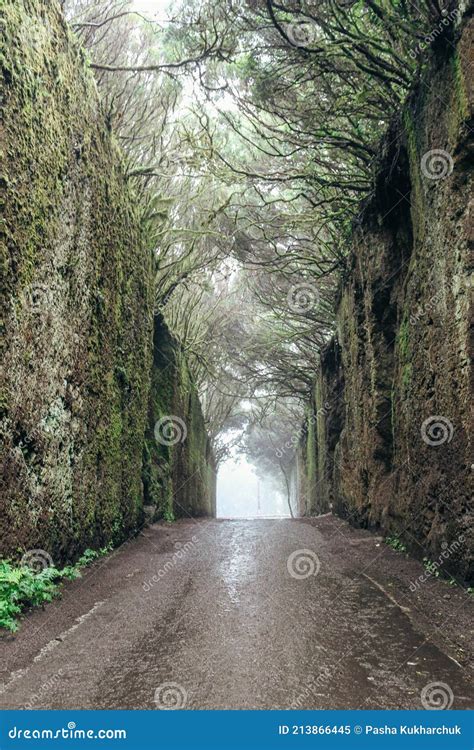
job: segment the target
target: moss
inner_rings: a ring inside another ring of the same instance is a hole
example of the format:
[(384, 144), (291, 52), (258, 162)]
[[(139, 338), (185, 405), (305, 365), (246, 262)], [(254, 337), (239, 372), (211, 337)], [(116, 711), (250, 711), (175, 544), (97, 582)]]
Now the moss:
[[(334, 509), (357, 525), (382, 528), (391, 537), (404, 529), (415, 553), (435, 559), (450, 540), (465, 540), (449, 561), (459, 578), (471, 579), (473, 563), (466, 550), (471, 540), (472, 514), (467, 477), (471, 460), (467, 417), (470, 392), (468, 295), (470, 262), (466, 231), (468, 225), (470, 149), (469, 132), (463, 125), (467, 112), (466, 84), (468, 55), (472, 47), (472, 22), (466, 18), (455, 43), (459, 51), (452, 59), (452, 45), (439, 45), (426, 65), (425, 78), (410, 95), (403, 112), (403, 131), (396, 120), (391, 133), (395, 148), (389, 152), (391, 166), (377, 179), (377, 188), (387, 199), (385, 204), (376, 193), (371, 209), (363, 211), (352, 238), (337, 314), (342, 367), (336, 372), (324, 357), (316, 379), (317, 409), (325, 396), (331, 404), (328, 413), (318, 422), (317, 439), (318, 493), (324, 469), (328, 474), (328, 488)], [(453, 160), (453, 173), (432, 181), (421, 173), (421, 158), (429, 149), (447, 149)], [(444, 414), (455, 430), (439, 450), (423, 445), (425, 419), (431, 414)], [(394, 211), (410, 189), (411, 213)], [(310, 466), (313, 450), (309, 449), (307, 462)], [(383, 287), (384, 297), (375, 298)], [(313, 439), (308, 435), (308, 449)]]
[(398, 330), (397, 337), (397, 341), (399, 353), (401, 358), (405, 359), (409, 356), (410, 350), (410, 335), (409, 333), (410, 329), (409, 320), (405, 318), (400, 325)]
[(405, 131), (407, 149), (409, 162), (411, 187), (410, 200), (414, 241), (422, 243), (425, 236), (425, 206), (423, 189), (422, 185), (420, 164), (422, 156), (418, 143), (418, 131), (416, 124), (414, 115), (410, 108), (406, 107), (403, 113), (403, 124)]
[(412, 367), (411, 363), (406, 363), (402, 369), (401, 381), (402, 387), (407, 391), (410, 385), (411, 380), (412, 376)]
[(454, 84), (453, 88), (455, 96), (452, 108), (453, 117), (458, 117), (460, 121), (467, 119), (469, 115), (469, 103), (465, 79), (459, 54), (458, 52), (454, 52), (451, 59), (451, 63), (453, 79)]
[[(306, 447), (305, 456), (306, 480), (307, 490), (306, 494), (307, 500), (306, 514), (310, 515), (315, 512), (317, 505), (317, 499), (315, 495), (317, 482), (317, 448), (319, 448), (319, 444), (316, 439), (316, 424), (314, 411), (312, 409), (308, 412), (307, 425)], [(320, 455), (318, 451), (318, 460)]]
[[(175, 338), (170, 334), (164, 321), (160, 316), (156, 316), (154, 328), (154, 350), (152, 380), (149, 407), (149, 420), (146, 437), (143, 476), (146, 503), (155, 507), (155, 518), (169, 518), (189, 515), (212, 515), (214, 511), (215, 493), (215, 471), (198, 395), (190, 374), (183, 351)], [(157, 421), (165, 417), (181, 420), (178, 430), (184, 422), (186, 437), (172, 445), (167, 445), (155, 439), (154, 429)]]
[(411, 342), (410, 335), (412, 330), (409, 321), (409, 317), (404, 317), (400, 325), (397, 334), (398, 360), (399, 360), (401, 369), (400, 380), (401, 385), (405, 392), (407, 391), (410, 385), (412, 374), (411, 353)]
[(141, 522), (142, 502), (141, 467), (149, 385), (153, 303), (151, 254), (145, 249), (136, 198), (126, 184), (122, 157), (107, 127), (84, 52), (65, 25), (57, 0), (8, 0), (3, 4), (5, 55), (1, 60), (4, 115), (1, 149), (4, 155), (2, 198), (4, 202), (2, 300), (5, 339), (12, 343), (3, 350), (6, 372), (3, 469), (9, 480), (0, 504), (9, 533), (0, 537), (1, 552), (14, 554), (16, 548), (45, 547), (58, 559), (72, 557), (85, 547), (127, 537)]

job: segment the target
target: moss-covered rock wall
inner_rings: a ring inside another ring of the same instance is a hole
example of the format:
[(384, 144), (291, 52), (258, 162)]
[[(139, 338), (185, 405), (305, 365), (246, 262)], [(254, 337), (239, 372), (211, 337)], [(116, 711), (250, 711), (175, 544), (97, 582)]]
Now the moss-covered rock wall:
[(147, 431), (145, 445), (143, 478), (145, 491), (145, 502), (149, 509), (150, 516), (155, 519), (163, 518), (170, 520), (178, 517), (215, 515), (216, 475), (214, 461), (197, 391), (191, 377), (183, 351), (177, 340), (170, 334), (162, 318), (157, 314), (154, 326), (154, 348)]
[[(213, 514), (215, 505), (215, 468), (198, 397), (181, 349), (160, 318), (153, 316), (153, 269), (137, 201), (127, 182), (126, 166), (102, 109), (84, 52), (64, 22), (57, 0), (6, 0), (3, 6), (4, 49), (1, 58), (4, 114), (1, 133), (2, 168), (0, 185), (5, 218), (2, 228), (2, 392), (1, 403), (2, 481), (0, 505), (0, 556), (20, 557), (25, 550), (44, 549), (57, 561), (74, 558), (87, 547), (119, 542), (139, 528), (145, 520), (144, 505), (152, 505), (154, 517)], [(164, 419), (160, 441), (155, 440), (155, 422), (172, 415), (186, 437), (174, 443), (173, 424)]]
[(141, 523), (143, 502), (142, 469), (143, 436), (146, 424), (152, 339), (151, 255), (144, 247), (137, 205), (127, 183), (121, 156), (102, 111), (84, 53), (64, 23), (57, 0), (7, 0), (2, 5), (4, 44), (1, 58), (3, 118), (1, 133), (1, 186), (4, 209), (1, 252), (2, 278), (2, 483), (0, 505), (0, 554), (18, 556), (26, 549), (44, 548), (57, 560), (75, 556), (86, 547), (122, 539)]
[(316, 384), (316, 412), (324, 415), (316, 424), (317, 510), (331, 503), (334, 510), (360, 525), (378, 527), (401, 538), (414, 553), (434, 559), (457, 542), (445, 565), (461, 577), (472, 577), (470, 555), (473, 545), (471, 396), (472, 390), (472, 218), (469, 214), (472, 180), (472, 21), (466, 21), (460, 38), (437, 44), (430, 66), (405, 107), (402, 118), (394, 123), (386, 138), (380, 160), (375, 194), (364, 207), (355, 228), (347, 275), (340, 294), (337, 335), (324, 352)]
[(317, 436), (323, 414), (316, 410), (316, 392), (308, 404), (300, 435), (299, 443), (296, 447), (294, 465), (291, 471), (291, 500), (294, 516), (309, 516), (323, 513), (327, 508), (327, 504), (321, 493), (321, 488), (318, 482), (318, 449)]

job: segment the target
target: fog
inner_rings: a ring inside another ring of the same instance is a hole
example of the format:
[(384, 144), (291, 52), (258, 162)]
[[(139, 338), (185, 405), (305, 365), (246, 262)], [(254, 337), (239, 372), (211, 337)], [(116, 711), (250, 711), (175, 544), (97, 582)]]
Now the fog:
[(256, 475), (254, 468), (243, 455), (234, 455), (220, 465), (217, 480), (217, 518), (289, 517), (287, 498), (275, 485), (271, 478), (265, 479)]

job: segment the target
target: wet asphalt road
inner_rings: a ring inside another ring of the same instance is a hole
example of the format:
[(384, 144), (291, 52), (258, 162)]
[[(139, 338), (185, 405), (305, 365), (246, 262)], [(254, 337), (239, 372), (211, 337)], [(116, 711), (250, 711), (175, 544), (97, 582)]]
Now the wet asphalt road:
[(352, 530), (343, 522), (332, 517), (313, 520), (181, 521), (172, 525), (155, 525), (89, 570), (83, 579), (66, 584), (62, 599), (29, 614), (16, 638), (1, 641), (0, 701), (2, 708), (105, 709), (150, 709), (177, 706), (189, 709), (298, 708), (422, 708), (421, 693), (432, 683), (444, 682), (453, 708), (468, 708), (474, 705), (469, 691), (468, 640), (463, 624), (473, 604), (462, 589), (446, 595), (447, 585), (431, 580), (416, 596), (409, 591), (409, 581), (422, 567), (389, 549), (369, 532)]

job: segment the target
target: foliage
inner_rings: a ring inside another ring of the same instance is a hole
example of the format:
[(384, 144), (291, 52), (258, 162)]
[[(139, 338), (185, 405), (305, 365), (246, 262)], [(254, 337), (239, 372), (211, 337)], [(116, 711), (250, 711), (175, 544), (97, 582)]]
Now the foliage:
[(385, 543), (389, 546), (394, 550), (398, 552), (406, 552), (406, 545), (401, 541), (399, 537), (395, 536), (385, 537)]
[(86, 549), (82, 555), (77, 561), (73, 569), (77, 570), (86, 567), (101, 557), (105, 556), (112, 551), (112, 545), (111, 543), (106, 546), (97, 550), (89, 549), (91, 548)]
[[(63, 576), (64, 572), (52, 567), (47, 568), (38, 573), (27, 567), (13, 567), (9, 561), (0, 561), (0, 627), (8, 629), (14, 633), (18, 627), (16, 617), (25, 605), (38, 606), (53, 599), (58, 594), (58, 586), (56, 581)], [(68, 577), (72, 575), (72, 571), (68, 571)]]
[(168, 522), (169, 523), (174, 523), (176, 519), (174, 514), (172, 510), (168, 509), (166, 509), (164, 513), (164, 520)]
[(53, 566), (47, 567), (38, 572), (27, 566), (15, 566), (10, 560), (0, 560), (0, 627), (15, 633), (18, 629), (18, 616), (25, 607), (32, 607), (39, 606), (51, 601), (60, 594), (60, 581), (64, 579), (72, 580), (79, 577), (81, 570), (102, 556), (106, 555), (111, 549), (110, 545), (97, 551), (88, 548), (74, 565), (70, 565), (60, 569)]
[(445, 572), (441, 569), (439, 564), (431, 560), (427, 557), (423, 557), (423, 565), (425, 569), (430, 575), (435, 577), (440, 578), (445, 581), (448, 585), (453, 586), (457, 585), (457, 581), (454, 577), (450, 576), (446, 576)]
[[(207, 424), (219, 461), (232, 448), (226, 436), (261, 424), (266, 411), (291, 409), (294, 418), (285, 421), (288, 437), (303, 418), (321, 351), (333, 332), (338, 285), (345, 270), (347, 241), (362, 200), (372, 194), (380, 140), (416, 78), (426, 57), (424, 40), (449, 8), (426, 0), (408, 4), (397, 0), (240, 0), (227, 4), (204, 0), (175, 0), (162, 18), (137, 13), (130, 0), (66, 0), (67, 14), (90, 53), (112, 124), (130, 160), (129, 174), (147, 205), (143, 218), (156, 261), (156, 304), (183, 345), (204, 403)], [(443, 24), (437, 44), (448, 43), (454, 24)], [(310, 304), (290, 304), (304, 289)]]

